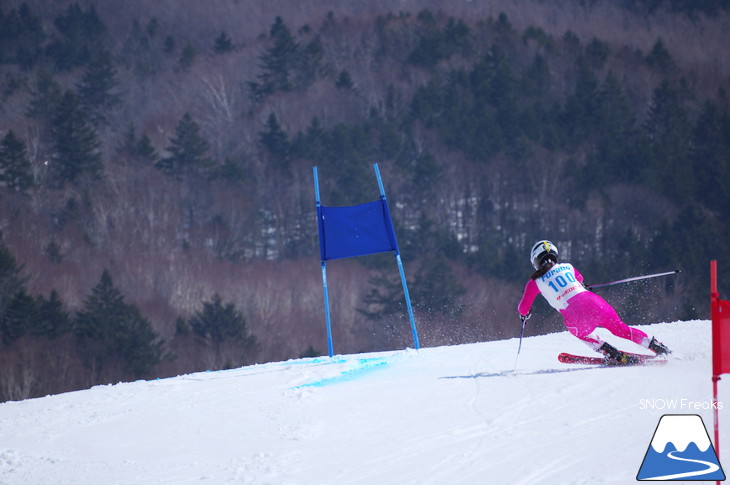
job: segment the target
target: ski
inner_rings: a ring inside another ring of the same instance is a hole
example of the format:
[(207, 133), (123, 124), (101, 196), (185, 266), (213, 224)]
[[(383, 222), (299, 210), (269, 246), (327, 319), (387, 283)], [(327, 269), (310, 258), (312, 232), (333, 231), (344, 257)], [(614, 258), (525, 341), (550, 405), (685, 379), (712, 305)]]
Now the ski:
[(626, 364), (607, 363), (603, 357), (594, 357), (584, 356), (567, 353), (562, 353), (558, 355), (558, 360), (563, 363), (572, 364), (578, 364), (597, 365), (609, 367), (620, 366), (643, 365), (661, 365), (666, 363), (667, 359), (657, 359), (656, 356), (627, 353), (628, 355), (639, 358), (637, 362)]

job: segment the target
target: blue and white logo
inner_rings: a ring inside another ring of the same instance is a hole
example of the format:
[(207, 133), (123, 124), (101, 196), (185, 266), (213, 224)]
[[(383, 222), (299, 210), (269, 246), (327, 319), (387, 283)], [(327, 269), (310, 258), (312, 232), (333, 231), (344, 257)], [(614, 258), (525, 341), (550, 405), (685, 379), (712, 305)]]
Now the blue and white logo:
[(701, 417), (697, 415), (664, 415), (660, 420), (637, 476), (637, 480), (642, 481), (684, 480), (695, 481), (722, 481), (726, 478)]

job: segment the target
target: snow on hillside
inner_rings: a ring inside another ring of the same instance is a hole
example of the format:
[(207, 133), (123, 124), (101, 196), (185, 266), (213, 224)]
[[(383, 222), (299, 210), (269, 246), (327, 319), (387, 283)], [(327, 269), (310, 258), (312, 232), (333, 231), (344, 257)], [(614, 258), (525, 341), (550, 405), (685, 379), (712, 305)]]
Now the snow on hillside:
[[(561, 350), (590, 355), (589, 348), (566, 332), (526, 338), (515, 367), (518, 339), (456, 346), (296, 360), (256, 365), (233, 370), (192, 374), (168, 379), (117, 384), (25, 401), (0, 403), (0, 484), (305, 484), (633, 484), (661, 415), (665, 414), (699, 414), (712, 436), (710, 324), (707, 320), (658, 324), (642, 327), (675, 350), (670, 362), (662, 366), (607, 368), (560, 364), (555, 357)], [(730, 446), (730, 410), (721, 411), (721, 442)], [(730, 386), (720, 381), (720, 400), (730, 401)]]

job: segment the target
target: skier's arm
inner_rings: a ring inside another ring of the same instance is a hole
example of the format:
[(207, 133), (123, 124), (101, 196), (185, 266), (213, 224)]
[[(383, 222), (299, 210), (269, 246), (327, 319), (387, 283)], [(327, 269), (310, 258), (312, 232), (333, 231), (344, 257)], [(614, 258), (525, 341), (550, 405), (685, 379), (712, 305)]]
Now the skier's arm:
[(525, 316), (529, 314), (532, 305), (535, 299), (540, 292), (538, 287), (534, 280), (529, 280), (525, 286), (524, 292), (520, 302), (518, 305), (518, 311), (520, 315)]
[(573, 267), (576, 279), (582, 284), (584, 283), (584, 278), (577, 268)]

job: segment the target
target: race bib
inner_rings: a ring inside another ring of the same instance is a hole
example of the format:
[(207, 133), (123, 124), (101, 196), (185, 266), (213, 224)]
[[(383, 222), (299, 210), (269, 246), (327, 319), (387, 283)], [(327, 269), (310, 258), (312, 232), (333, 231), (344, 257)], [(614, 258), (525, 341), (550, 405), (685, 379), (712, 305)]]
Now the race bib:
[(575, 271), (572, 265), (568, 263), (562, 263), (554, 266), (544, 275), (536, 280), (537, 285), (543, 296), (553, 308), (560, 310), (567, 308), (568, 304), (568, 300), (577, 294), (587, 291), (579, 281), (575, 278)]

